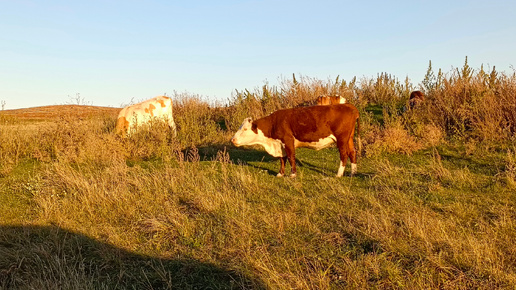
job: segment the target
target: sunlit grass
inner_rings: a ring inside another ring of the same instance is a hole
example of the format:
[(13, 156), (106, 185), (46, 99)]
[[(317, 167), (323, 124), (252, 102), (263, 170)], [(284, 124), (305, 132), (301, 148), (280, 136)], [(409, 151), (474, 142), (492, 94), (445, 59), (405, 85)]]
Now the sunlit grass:
[[(175, 118), (178, 123), (178, 137), (173, 139), (165, 127), (156, 124), (126, 139), (113, 135), (114, 118), (75, 118), (71, 115), (35, 124), (10, 120), (0, 124), (0, 288), (47, 289), (177, 288), (182, 289), (336, 289), (385, 288), (432, 289), (513, 288), (516, 284), (516, 210), (516, 151), (506, 139), (495, 142), (487, 135), (454, 135), (447, 126), (425, 123), (421, 115), (395, 114), (386, 109), (362, 118), (365, 152), (359, 157), (357, 177), (349, 178), (349, 164), (344, 178), (334, 178), (339, 162), (336, 147), (322, 150), (297, 149), (298, 174), (296, 178), (276, 178), (280, 162), (258, 148), (235, 148), (228, 143), (233, 132), (222, 127), (232, 128), (241, 113), (264, 114), (275, 107), (307, 99), (311, 92), (346, 91), (350, 87), (314, 81), (297, 86), (300, 96), (291, 98), (294, 88), (283, 90), (285, 100), (275, 98), (281, 91), (260, 90), (262, 100), (241, 98), (233, 107), (211, 107), (197, 97), (179, 96)], [(382, 89), (376, 100), (385, 108), (392, 108), (387, 92), (400, 92), (394, 81), (385, 83), (394, 87)], [(368, 101), (365, 94), (372, 88), (363, 87), (360, 103)]]

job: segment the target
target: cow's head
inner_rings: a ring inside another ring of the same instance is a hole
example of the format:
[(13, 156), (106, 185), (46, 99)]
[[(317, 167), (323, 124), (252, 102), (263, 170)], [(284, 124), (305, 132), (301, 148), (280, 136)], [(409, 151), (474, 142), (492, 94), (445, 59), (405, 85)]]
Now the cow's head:
[(246, 118), (243, 122), (239, 129), (235, 134), (231, 140), (232, 143), (236, 146), (249, 145), (256, 144), (256, 142), (259, 142), (260, 137), (258, 133), (257, 126), (253, 121), (252, 118)]
[(346, 99), (345, 98), (340, 96), (341, 95), (328, 96), (322, 95), (324, 96), (319, 96), (317, 99), (317, 105), (325, 105), (342, 104), (346, 103)]
[(330, 100), (328, 96), (319, 96), (317, 99), (317, 105), (328, 105), (330, 104)]

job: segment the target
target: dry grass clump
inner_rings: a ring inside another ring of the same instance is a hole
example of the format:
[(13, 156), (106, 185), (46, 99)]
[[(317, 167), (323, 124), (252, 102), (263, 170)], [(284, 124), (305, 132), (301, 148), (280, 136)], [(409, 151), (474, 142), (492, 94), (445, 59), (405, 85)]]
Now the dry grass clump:
[(418, 125), (417, 134), (411, 134), (406, 125), (406, 119), (394, 115), (390, 115), (387, 109), (383, 109), (383, 118), (384, 122), (383, 126), (377, 123), (371, 122), (367, 114), (363, 113), (365, 124), (360, 127), (366, 127), (362, 130), (364, 138), (363, 144), (364, 144), (366, 156), (373, 156), (385, 152), (406, 154), (408, 155), (429, 145), (440, 141), (441, 136), (438, 134), (439, 130), (433, 126), (429, 125)]
[(381, 73), (374, 79), (370, 79), (364, 78), (360, 81), (360, 85), (357, 91), (358, 97), (360, 101), (357, 107), (364, 107), (370, 104), (376, 105), (380, 105), (386, 109), (390, 110), (391, 112), (404, 105), (408, 99), (412, 88), (408, 78), (406, 78), (404, 83), (402, 83), (395, 77), (386, 73)]
[(512, 147), (514, 148), (507, 150), (506, 159), (505, 163), (504, 170), (500, 175), (503, 180), (508, 188), (512, 189), (516, 188), (516, 148)]
[(426, 124), (421, 127), (420, 131), (416, 132), (415, 133), (416, 138), (417, 137), (423, 148), (434, 147), (440, 144), (444, 139), (444, 134), (442, 130), (437, 126), (432, 124)]
[(178, 140), (174, 136), (173, 130), (166, 123), (159, 121), (148, 123), (140, 127), (138, 131), (125, 138), (117, 138), (115, 141), (119, 147), (118, 151), (123, 154), (123, 159), (134, 161), (141, 160), (154, 160), (159, 159), (167, 161), (174, 159), (177, 153), (181, 148)]
[(28, 142), (26, 142), (24, 134), (20, 134), (17, 130), (18, 126), (0, 125), (3, 127), (0, 131), (0, 176), (4, 176), (8, 174), (11, 168), (20, 161), (20, 158), (26, 157), (26, 146)]
[(409, 155), (423, 147), (417, 142), (415, 137), (410, 135), (408, 131), (399, 123), (395, 123), (383, 129), (376, 127), (370, 128), (373, 129), (364, 134), (365, 139), (363, 142), (366, 156), (370, 157), (376, 155), (386, 152), (406, 154)]
[(482, 66), (477, 73), (467, 64), (467, 57), (464, 66), (460, 69), (453, 70), (446, 76), (440, 73), (438, 77), (434, 77), (427, 99), (422, 109), (421, 120), (431, 122), (442, 128), (447, 135), (462, 138), (473, 138), (478, 141), (499, 143), (510, 139), (516, 131), (515, 115), (516, 101), (516, 75), (508, 76), (503, 73), (497, 72), (494, 67), (490, 73), (485, 72)]
[(220, 111), (216, 109), (206, 101), (199, 96), (185, 93), (176, 93), (173, 97), (174, 101), (174, 119), (176, 123), (178, 135), (177, 138), (182, 147), (198, 146), (218, 143), (222, 143), (230, 138), (221, 127), (226, 125), (219, 122), (225, 123), (220, 118)]

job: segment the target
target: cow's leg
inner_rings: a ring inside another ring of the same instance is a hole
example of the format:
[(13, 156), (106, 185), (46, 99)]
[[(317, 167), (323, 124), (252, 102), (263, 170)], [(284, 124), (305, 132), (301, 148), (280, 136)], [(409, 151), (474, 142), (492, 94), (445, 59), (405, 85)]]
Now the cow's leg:
[(285, 151), (288, 159), (291, 166), (291, 173), (290, 177), (296, 177), (296, 172), (295, 153), (295, 149), (294, 142), (293, 140), (290, 142), (285, 142)]
[(343, 163), (343, 161), (340, 161), (340, 163), (338, 171), (336, 177), (342, 177), (345, 169), (345, 165), (347, 164)]
[(277, 177), (283, 177), (285, 172), (285, 165), (287, 160), (287, 156), (282, 156), (284, 157), (280, 157), (280, 170), (278, 174), (277, 173)]
[(347, 161), (348, 155), (348, 150), (346, 142), (340, 138), (338, 139), (337, 140), (337, 146), (339, 150), (340, 156), (340, 164), (336, 177), (342, 177), (344, 172)]
[(354, 176), (357, 172), (357, 153), (354, 147), (353, 139), (352, 134), (348, 142), (348, 155), (350, 159), (351, 163), (351, 176)]

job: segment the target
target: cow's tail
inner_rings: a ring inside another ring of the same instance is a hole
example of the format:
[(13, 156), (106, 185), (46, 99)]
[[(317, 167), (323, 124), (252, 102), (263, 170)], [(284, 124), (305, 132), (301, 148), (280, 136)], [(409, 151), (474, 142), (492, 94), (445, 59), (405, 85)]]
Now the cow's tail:
[(357, 124), (356, 130), (358, 150), (358, 155), (361, 155), (362, 149), (362, 144), (360, 134), (360, 117), (358, 116), (356, 120)]

